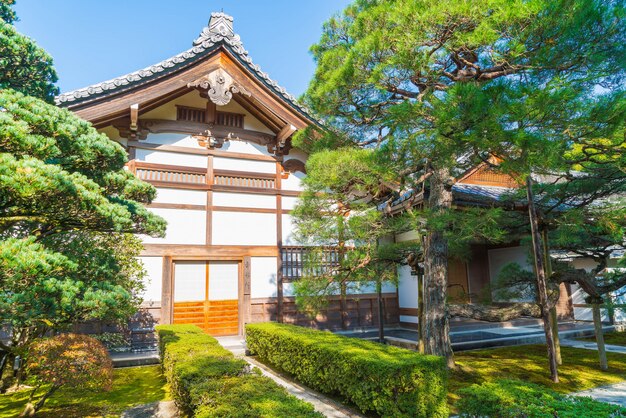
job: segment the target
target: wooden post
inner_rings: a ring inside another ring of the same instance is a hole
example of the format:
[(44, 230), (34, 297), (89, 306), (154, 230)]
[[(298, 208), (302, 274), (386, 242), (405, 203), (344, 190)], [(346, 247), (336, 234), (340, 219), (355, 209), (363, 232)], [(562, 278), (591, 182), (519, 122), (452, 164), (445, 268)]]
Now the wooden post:
[(172, 323), (173, 311), (173, 299), (172, 290), (173, 286), (172, 275), (172, 256), (163, 256), (162, 281), (161, 313), (161, 318), (160, 320), (161, 324), (168, 324)]
[(538, 218), (534, 202), (534, 194), (532, 188), (533, 182), (531, 176), (528, 175), (526, 181), (528, 208), (531, 231), (534, 258), (538, 292), (540, 306), (547, 346), (549, 365), (551, 378), (553, 382), (558, 383), (559, 381), (555, 346), (553, 337), (552, 324), (550, 320), (546, 279), (546, 272), (544, 262), (544, 255), (543, 242), (539, 228)]
[(608, 364), (604, 340), (603, 335), (603, 331), (601, 319), (601, 313), (600, 306), (601, 300), (595, 299), (592, 302), (592, 309), (595, 334), (597, 345), (599, 357), (600, 367), (603, 371), (608, 369)]
[(282, 199), (281, 192), (282, 186), (281, 182), (282, 176), (282, 167), (281, 163), (277, 161), (276, 164), (276, 169), (275, 186), (278, 190), (276, 198), (277, 246), (278, 253), (277, 262), (277, 322), (281, 323), (284, 322), (283, 280), (282, 253)]

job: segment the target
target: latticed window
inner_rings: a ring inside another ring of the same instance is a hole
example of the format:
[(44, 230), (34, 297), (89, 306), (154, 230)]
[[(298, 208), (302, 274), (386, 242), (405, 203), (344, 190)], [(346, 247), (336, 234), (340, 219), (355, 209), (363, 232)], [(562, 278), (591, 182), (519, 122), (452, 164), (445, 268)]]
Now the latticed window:
[(281, 248), (282, 270), (283, 281), (294, 281), (300, 279), (303, 275), (308, 274), (318, 275), (330, 273), (339, 266), (339, 253), (337, 247), (314, 247), (292, 246), (286, 246)]

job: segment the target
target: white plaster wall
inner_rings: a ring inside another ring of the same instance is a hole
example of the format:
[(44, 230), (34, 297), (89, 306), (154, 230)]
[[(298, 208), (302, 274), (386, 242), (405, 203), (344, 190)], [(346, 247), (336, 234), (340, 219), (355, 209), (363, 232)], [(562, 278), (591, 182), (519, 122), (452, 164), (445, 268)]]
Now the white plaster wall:
[(230, 140), (232, 141), (225, 142), (219, 150), (237, 153), (242, 153), (260, 156), (274, 156), (268, 152), (267, 147), (251, 142), (236, 140)]
[(238, 263), (234, 262), (209, 262), (209, 300), (233, 300), (238, 299)]
[(270, 134), (274, 133), (261, 122), (249, 113), (240, 105), (236, 101), (232, 100), (225, 106), (218, 106), (217, 109), (219, 111), (231, 112), (236, 113), (245, 114), (244, 121), (244, 128), (246, 129), (253, 130)]
[(416, 325), (419, 321), (418, 317), (417, 316), (413, 316), (401, 315), (399, 317), (400, 322), (415, 323)]
[(165, 238), (155, 238), (147, 236), (142, 236), (143, 243), (166, 244), (206, 244), (206, 211), (200, 210), (169, 209), (155, 208), (149, 208), (150, 211), (164, 218), (168, 222)]
[(225, 212), (217, 211), (212, 213), (212, 243), (215, 245), (268, 245), (273, 246), (277, 245), (276, 232), (276, 215), (272, 214), (229, 212)]
[(299, 245), (295, 237), (295, 226), (293, 223), (292, 216), (287, 214), (282, 214), (282, 245)]
[[(520, 246), (516, 247), (503, 248), (488, 250), (488, 255), (490, 279), (493, 284), (497, 279), (499, 274), (506, 265), (512, 263), (518, 263), (524, 270), (533, 271), (533, 267), (528, 263), (528, 252), (527, 248), (526, 248)], [(507, 301), (518, 302), (528, 302), (533, 300), (530, 296), (525, 298), (519, 298), (507, 299)], [(499, 298), (495, 297), (495, 292), (494, 295), (494, 301), (503, 301)]]
[[(277, 297), (277, 257), (251, 257), (251, 297), (256, 298)], [(283, 287), (284, 290), (285, 283)]]
[(153, 202), (158, 203), (192, 204), (199, 205), (206, 205), (207, 197), (206, 191), (168, 188), (157, 188), (157, 195)]
[(295, 295), (294, 288), (294, 284), (292, 283), (284, 283), (283, 286), (283, 296), (286, 297), (290, 297)]
[(302, 180), (305, 176), (305, 174), (300, 172), (290, 173), (289, 172), (289, 176), (285, 179), (281, 179), (281, 189), (285, 190), (302, 191), (303, 189)]
[(216, 206), (242, 207), (247, 208), (259, 208), (276, 209), (276, 197), (271, 195), (262, 195), (238, 193), (213, 192), (213, 205)]
[[(357, 283), (353, 283), (349, 283), (346, 287), (346, 294), (369, 294), (376, 293), (376, 282)], [(385, 282), (382, 286), (382, 293), (396, 293), (396, 287), (391, 283)]]
[(144, 277), (144, 282), (145, 288), (141, 295), (145, 303), (156, 302), (160, 302), (162, 295), (162, 281), (163, 257), (154, 257), (142, 256), (137, 258), (139, 258), (143, 264), (146, 274)]
[(418, 308), (418, 283), (417, 276), (411, 275), (411, 267), (407, 265), (398, 267), (399, 281), (398, 291), (399, 301), (399, 308)]
[(159, 119), (176, 120), (176, 105), (180, 105), (198, 108), (206, 108), (207, 99), (202, 98), (197, 90), (194, 90), (180, 97), (141, 115), (140, 119)]
[(143, 161), (151, 163), (165, 164), (190, 167), (203, 168), (207, 168), (207, 157), (201, 155), (178, 153), (140, 149), (136, 149), (136, 159), (139, 161)]
[(166, 145), (193, 148), (198, 149), (206, 149), (199, 145), (197, 140), (190, 135), (186, 134), (166, 133), (160, 133), (158, 134), (149, 134), (144, 142), (149, 144)]
[(293, 210), (297, 204), (300, 198), (296, 197), (286, 196), (282, 196), (281, 199), (282, 209), (285, 210)]
[(205, 300), (206, 290), (206, 263), (203, 261), (176, 261), (174, 264), (174, 302), (191, 301), (201, 301)]
[(214, 169), (245, 171), (259, 173), (272, 174), (276, 174), (276, 163), (269, 161), (260, 161), (219, 157), (215, 156), (213, 160), (213, 165)]

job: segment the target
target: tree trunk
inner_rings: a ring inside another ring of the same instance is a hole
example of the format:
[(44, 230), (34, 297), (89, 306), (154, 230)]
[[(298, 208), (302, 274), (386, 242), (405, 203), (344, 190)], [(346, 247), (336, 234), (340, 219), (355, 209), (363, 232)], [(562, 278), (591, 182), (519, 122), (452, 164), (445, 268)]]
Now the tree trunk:
[(534, 203), (534, 197), (532, 187), (533, 182), (531, 176), (529, 175), (526, 182), (529, 218), (530, 222), (536, 275), (539, 301), (546, 340), (550, 371), (552, 381), (556, 383), (559, 381), (558, 374), (555, 344), (554, 343), (552, 327), (549, 311), (550, 309), (548, 299), (546, 273), (544, 263), (544, 256), (543, 241), (540, 233), (537, 213)]
[[(435, 230), (427, 233), (424, 243), (424, 265), (425, 263), (423, 306), (423, 325), (424, 353), (446, 357), (449, 369), (455, 367), (449, 332), (449, 318), (446, 303), (448, 276), (448, 244), (443, 232)], [(450, 209), (452, 203), (451, 176), (448, 168), (435, 168), (430, 179), (430, 185), (429, 208), (436, 214), (440, 214)]]
[(602, 370), (608, 370), (608, 365), (606, 352), (603, 334), (603, 330), (602, 326), (600, 305), (598, 300), (594, 300), (592, 303), (592, 309), (596, 340), (597, 344), (600, 366)]
[(376, 286), (377, 293), (378, 311), (379, 320), (378, 329), (378, 333), (379, 343), (385, 343), (384, 334), (384, 312), (382, 296), (382, 285), (380, 280), (378, 280)]
[(424, 279), (423, 275), (418, 271), (417, 277), (418, 295), (418, 352), (424, 355), (425, 349), (424, 345), (423, 328), (424, 319), (423, 316), (423, 299), (424, 289), (423, 285), (424, 283)]
[(24, 411), (19, 416), (25, 417), (29, 417), (34, 416), (37, 411), (42, 408), (45, 402), (52, 394), (58, 390), (60, 386), (54, 385), (38, 400), (38, 402), (34, 405), (29, 401), (26, 405)]
[(553, 335), (557, 365), (562, 365), (562, 359), (560, 345), (560, 339), (558, 329), (558, 317), (556, 307), (552, 307), (550, 310), (550, 318), (552, 327)]
[[(553, 335), (555, 349), (555, 353), (557, 365), (562, 365), (562, 359), (560, 345), (560, 340), (558, 326), (558, 317), (556, 307), (550, 307), (550, 317)], [(549, 279), (552, 275), (552, 266), (550, 257), (549, 252), (549, 247), (547, 231), (545, 228), (542, 232), (543, 247), (544, 253), (544, 259), (546, 270), (546, 275)]]

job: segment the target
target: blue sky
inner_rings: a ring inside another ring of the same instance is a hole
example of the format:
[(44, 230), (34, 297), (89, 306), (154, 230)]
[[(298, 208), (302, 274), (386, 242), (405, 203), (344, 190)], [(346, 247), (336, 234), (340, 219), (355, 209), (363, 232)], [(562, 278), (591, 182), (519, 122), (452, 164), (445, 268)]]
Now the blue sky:
[(350, 0), (265, 0), (241, 0), (237, 1), (215, 0), (178, 0), (174, 1), (154, 0), (17, 0), (16, 9), (20, 21), (15, 24), (18, 30), (34, 39), (53, 56), (59, 79), (58, 86), (65, 92), (119, 76), (153, 64), (187, 49), (207, 23), (212, 11), (223, 11), (234, 17), (234, 29), (241, 37), (254, 62), (291, 93), (298, 96), (305, 91), (315, 67), (308, 48), (319, 39), (323, 22), (349, 4)]

